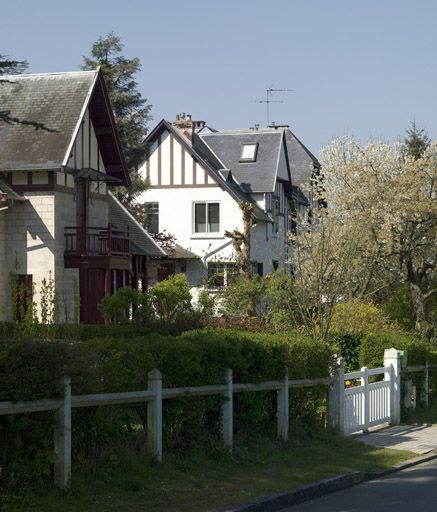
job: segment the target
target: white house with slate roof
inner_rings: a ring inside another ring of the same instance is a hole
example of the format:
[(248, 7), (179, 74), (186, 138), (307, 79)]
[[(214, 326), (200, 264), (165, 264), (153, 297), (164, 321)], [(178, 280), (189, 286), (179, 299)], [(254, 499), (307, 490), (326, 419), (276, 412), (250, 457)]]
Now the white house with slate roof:
[(176, 236), (177, 242), (192, 256), (178, 258), (159, 264), (161, 277), (171, 273), (185, 272), (192, 286), (201, 286), (207, 282), (207, 277), (220, 272), (224, 277), (212, 280), (215, 285), (226, 285), (226, 275), (235, 265), (236, 256), (230, 238), (225, 237), (225, 231), (243, 230), (242, 213), (238, 204), (243, 200), (254, 204), (250, 254), (253, 273), (265, 275), (278, 268), (286, 268), (289, 258), (288, 233), (292, 227), (292, 212), (308, 205), (308, 199), (302, 191), (302, 186), (310, 182), (313, 175), (319, 172), (320, 166), (317, 160), (286, 126), (271, 126), (265, 129), (215, 130), (183, 113), (172, 123), (162, 119), (145, 140), (150, 146), (150, 155), (141, 168), (142, 175), (149, 178), (151, 186), (140, 199), (146, 206), (148, 213), (148, 229), (157, 232), (165, 231)]
[(117, 133), (102, 73), (97, 70), (67, 73), (3, 76), (0, 85), (0, 104), (2, 110), (10, 111), (12, 117), (42, 124), (45, 128), (36, 130), (31, 124), (0, 122), (0, 318), (10, 318), (13, 306), (11, 302), (11, 271), (16, 273), (18, 282), (28, 293), (33, 292), (38, 308), (42, 281), (51, 275), (60, 301), (61, 321), (74, 319), (74, 305), (78, 292), (80, 299), (80, 322), (97, 323), (102, 321), (97, 306), (104, 294), (113, 292), (123, 285), (146, 286), (148, 261), (152, 257), (167, 257), (164, 253), (110, 192), (111, 185), (129, 184), (129, 177)]

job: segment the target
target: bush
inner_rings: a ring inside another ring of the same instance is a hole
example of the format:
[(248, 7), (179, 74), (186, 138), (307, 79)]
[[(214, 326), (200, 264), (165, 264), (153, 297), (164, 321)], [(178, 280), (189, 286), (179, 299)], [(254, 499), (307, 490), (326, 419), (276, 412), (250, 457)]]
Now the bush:
[(174, 322), (185, 315), (192, 313), (193, 309), (191, 303), (192, 298), (189, 284), (185, 274), (176, 274), (162, 281), (158, 282), (156, 286), (149, 291), (152, 303), (156, 313), (162, 324)]
[(250, 279), (247, 279), (241, 276), (236, 276), (234, 280), (227, 286), (222, 295), (222, 312), (225, 317), (260, 317), (264, 311), (263, 303), (264, 281), (258, 274)]
[(408, 365), (424, 365), (427, 359), (433, 360), (435, 356), (430, 344), (425, 340), (414, 334), (399, 332), (387, 332), (385, 333), (371, 334), (364, 337), (361, 344), (360, 357), (360, 362), (361, 366), (368, 366), (369, 368), (383, 366), (384, 350), (394, 347), (399, 350), (406, 350), (408, 354)]
[(371, 302), (364, 302), (357, 300), (350, 300), (352, 301), (338, 303), (334, 307), (331, 323), (331, 331), (336, 332), (345, 332), (354, 335), (362, 335), (393, 330), (393, 326), (385, 314), (383, 310), (379, 308)]

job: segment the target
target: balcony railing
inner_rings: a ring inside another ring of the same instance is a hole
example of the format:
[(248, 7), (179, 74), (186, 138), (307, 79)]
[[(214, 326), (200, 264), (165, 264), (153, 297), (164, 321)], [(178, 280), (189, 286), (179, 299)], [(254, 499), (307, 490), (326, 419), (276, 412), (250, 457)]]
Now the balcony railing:
[(76, 226), (70, 227), (65, 227), (64, 231), (65, 239), (65, 256), (130, 256), (130, 247), (129, 232), (117, 230), (108, 225), (107, 227), (87, 227), (84, 229)]

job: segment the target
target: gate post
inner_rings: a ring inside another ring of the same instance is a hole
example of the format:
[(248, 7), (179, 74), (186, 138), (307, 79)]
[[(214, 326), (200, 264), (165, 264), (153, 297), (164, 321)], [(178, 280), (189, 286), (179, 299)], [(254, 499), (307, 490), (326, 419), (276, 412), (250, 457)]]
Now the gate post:
[(344, 426), (344, 403), (345, 399), (344, 388), (344, 377), (345, 373), (344, 364), (344, 360), (341, 356), (337, 361), (338, 365), (336, 372), (333, 376), (334, 380), (329, 390), (329, 417), (331, 426), (339, 430), (343, 434), (345, 429)]
[(368, 367), (362, 367), (361, 370), (362, 374), (361, 381), (361, 385), (364, 389), (363, 394), (364, 392), (363, 399), (363, 416), (364, 424), (363, 433), (368, 433), (369, 423), (370, 397), (368, 382)]
[(390, 380), (390, 408), (391, 424), (396, 425), (400, 424), (400, 409), (401, 397), (400, 386), (401, 380), (400, 372), (401, 368), (400, 361), (400, 352), (394, 348), (384, 350), (384, 367), (391, 367), (390, 372), (385, 374), (385, 380), (388, 376)]

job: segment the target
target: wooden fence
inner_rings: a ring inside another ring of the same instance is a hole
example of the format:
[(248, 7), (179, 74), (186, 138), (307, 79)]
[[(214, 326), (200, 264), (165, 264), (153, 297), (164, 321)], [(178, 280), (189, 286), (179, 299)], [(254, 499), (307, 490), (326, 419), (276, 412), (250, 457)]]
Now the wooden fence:
[(163, 400), (181, 397), (219, 395), (223, 396), (222, 407), (222, 433), (224, 445), (231, 451), (233, 443), (233, 420), (234, 412), (233, 397), (234, 393), (265, 391), (277, 391), (277, 434), (280, 439), (287, 440), (289, 432), (289, 389), (332, 384), (337, 377), (329, 377), (310, 379), (289, 380), (287, 371), (282, 380), (257, 383), (234, 383), (232, 369), (227, 369), (224, 384), (195, 387), (163, 388), (161, 371), (154, 369), (148, 373), (148, 390), (129, 392), (83, 395), (72, 395), (70, 377), (63, 377), (64, 399), (52, 399), (21, 402), (0, 402), (0, 415), (10, 415), (55, 410), (57, 415), (54, 437), (56, 459), (54, 471), (55, 484), (62, 489), (69, 487), (71, 479), (71, 408), (136, 403), (147, 403), (148, 445), (150, 453), (162, 462), (162, 414)]

